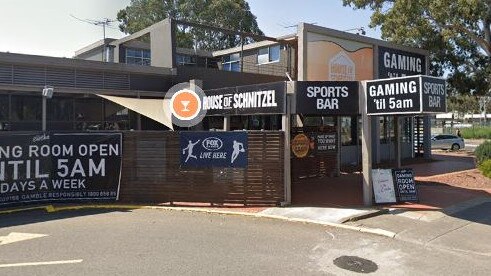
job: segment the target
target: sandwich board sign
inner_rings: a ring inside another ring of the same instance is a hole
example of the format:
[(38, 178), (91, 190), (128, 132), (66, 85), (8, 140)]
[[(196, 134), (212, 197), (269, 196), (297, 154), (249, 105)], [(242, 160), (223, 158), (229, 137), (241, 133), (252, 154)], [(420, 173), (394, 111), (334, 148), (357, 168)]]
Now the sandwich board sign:
[(367, 115), (385, 115), (442, 113), (446, 113), (446, 83), (445, 79), (438, 78), (419, 75), (421, 76), (413, 76), (379, 80), (371, 81), (367, 81), (366, 92), (366, 109)]
[(394, 178), (394, 182), (397, 188), (398, 198), (400, 202), (418, 202), (418, 196), (416, 186), (414, 179), (414, 174), (412, 169), (394, 169), (393, 172)]
[(372, 172), (373, 190), (375, 197), (375, 203), (397, 203), (396, 195), (393, 178), (392, 169), (373, 169)]

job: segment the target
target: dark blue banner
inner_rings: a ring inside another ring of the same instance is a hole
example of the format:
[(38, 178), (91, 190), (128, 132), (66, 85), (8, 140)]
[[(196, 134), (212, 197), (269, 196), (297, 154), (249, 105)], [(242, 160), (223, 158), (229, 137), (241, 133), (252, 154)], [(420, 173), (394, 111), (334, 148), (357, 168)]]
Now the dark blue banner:
[(10, 133), (6, 135), (0, 135), (0, 206), (10, 205), (22, 203), (62, 201), (103, 200), (116, 200), (118, 196), (122, 159), (122, 134), (118, 133), (52, 133), (22, 134)]
[(247, 167), (248, 147), (248, 140), (246, 132), (180, 132), (180, 139), (181, 166), (188, 167), (238, 167), (243, 168)]

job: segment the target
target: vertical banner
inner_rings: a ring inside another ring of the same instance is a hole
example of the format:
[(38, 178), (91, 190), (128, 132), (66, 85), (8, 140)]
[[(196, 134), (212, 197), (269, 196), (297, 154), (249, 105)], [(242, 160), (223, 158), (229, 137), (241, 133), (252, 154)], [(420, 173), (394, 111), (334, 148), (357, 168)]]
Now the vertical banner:
[(99, 200), (116, 200), (118, 196), (120, 180), (122, 157), (122, 133), (90, 133), (76, 134), (72, 133), (60, 134), (53, 133), (51, 134), (11, 134), (7, 136), (0, 136), (0, 205), (7, 205), (19, 203), (60, 201)]
[(236, 167), (243, 168), (247, 167), (248, 161), (248, 138), (246, 132), (180, 132), (180, 144), (181, 166), (186, 167)]

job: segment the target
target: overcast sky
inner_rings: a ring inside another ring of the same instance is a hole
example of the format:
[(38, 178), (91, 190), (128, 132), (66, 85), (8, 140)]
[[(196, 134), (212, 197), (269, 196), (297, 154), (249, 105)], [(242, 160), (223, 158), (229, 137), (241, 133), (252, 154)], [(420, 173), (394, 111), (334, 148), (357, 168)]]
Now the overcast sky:
[[(103, 38), (103, 28), (76, 20), (71, 15), (84, 19), (92, 19), (99, 20), (105, 18), (115, 19), (118, 11), (129, 4), (131, 0), (0, 0), (0, 52), (8, 52), (63, 57), (72, 57), (75, 51)], [(260, 28), (269, 36), (278, 36), (295, 32), (296, 29), (287, 27), (301, 22), (314, 23), (318, 25), (341, 30), (345, 30), (365, 26), (368, 36), (379, 38), (379, 30), (368, 30), (370, 11), (354, 11), (348, 7), (342, 7), (342, 0), (248, 0), (251, 10), (256, 16)], [(106, 36), (116, 38), (124, 36), (117, 28), (117, 23), (114, 23), (113, 27), (106, 30)]]

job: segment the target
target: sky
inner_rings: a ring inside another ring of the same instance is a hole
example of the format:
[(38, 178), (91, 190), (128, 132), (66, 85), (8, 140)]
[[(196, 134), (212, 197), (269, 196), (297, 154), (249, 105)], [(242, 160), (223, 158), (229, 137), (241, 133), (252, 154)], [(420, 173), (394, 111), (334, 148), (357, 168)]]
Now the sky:
[[(100, 20), (104, 18), (115, 19), (118, 11), (124, 8), (129, 4), (131, 0), (0, 0), (0, 52), (6, 52), (60, 57), (72, 57), (75, 51), (103, 38), (103, 27), (96, 26), (77, 20), (71, 16), (83, 19)], [(311, 23), (321, 26), (342, 30), (364, 27), (369, 37), (380, 38), (380, 31), (375, 29), (368, 29), (371, 11), (354, 11), (351, 7), (342, 7), (342, 0), (248, 0), (251, 10), (257, 17), (258, 25), (266, 35), (275, 37), (296, 32), (295, 27), (288, 27), (302, 22)], [(111, 28), (106, 29), (106, 37), (119, 38), (125, 35), (118, 30), (116, 21)]]

